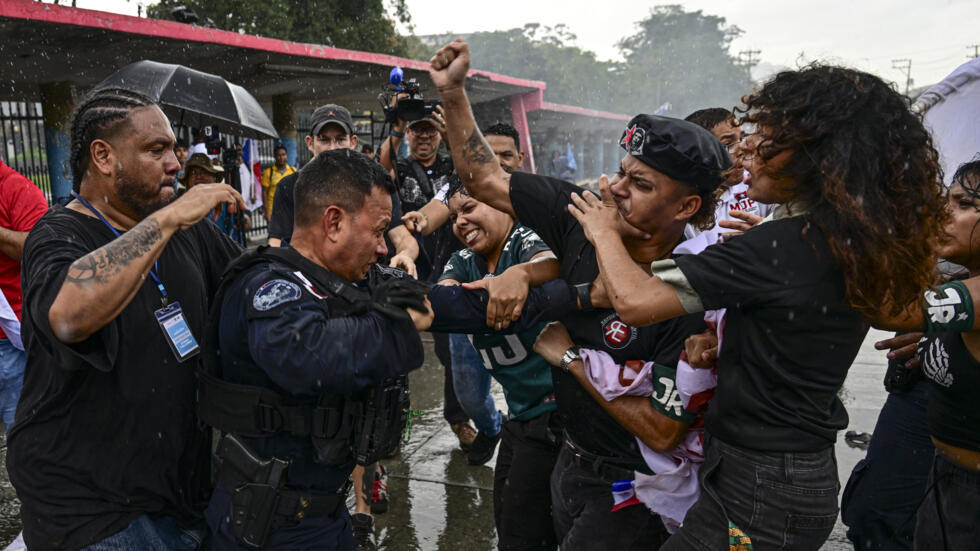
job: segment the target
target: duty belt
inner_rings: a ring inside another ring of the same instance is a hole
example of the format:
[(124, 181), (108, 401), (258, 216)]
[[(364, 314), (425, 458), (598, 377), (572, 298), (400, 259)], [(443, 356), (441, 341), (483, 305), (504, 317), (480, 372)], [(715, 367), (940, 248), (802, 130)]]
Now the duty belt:
[(319, 492), (295, 490), (287, 487), (287, 470), (290, 462), (276, 457), (264, 458), (255, 453), (234, 435), (226, 434), (220, 440), (216, 456), (220, 464), (219, 477), (222, 484), (231, 496), (231, 505), (229, 513), (230, 524), (237, 543), (249, 549), (260, 549), (264, 547), (270, 535), (281, 528), (295, 524), (304, 518), (312, 516), (329, 517), (342, 513), (346, 503), (346, 497), (351, 485), (349, 480), (339, 492)]
[(598, 455), (586, 451), (569, 439), (566, 434), (564, 445), (570, 452), (572, 462), (581, 468), (594, 474), (604, 481), (611, 483), (622, 480), (633, 480), (635, 476), (634, 470), (646, 470), (645, 465), (630, 464), (628, 459)]

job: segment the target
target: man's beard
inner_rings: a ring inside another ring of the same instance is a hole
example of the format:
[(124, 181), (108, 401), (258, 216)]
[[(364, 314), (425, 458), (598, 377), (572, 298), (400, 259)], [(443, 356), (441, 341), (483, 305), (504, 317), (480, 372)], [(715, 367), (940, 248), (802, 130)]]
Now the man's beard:
[(172, 193), (169, 198), (164, 199), (159, 196), (160, 188), (157, 189), (157, 195), (151, 198), (142, 197), (140, 193), (142, 184), (128, 176), (124, 171), (121, 170), (115, 181), (116, 192), (119, 199), (128, 209), (136, 215), (136, 219), (141, 221), (150, 215), (171, 202), (175, 197)]

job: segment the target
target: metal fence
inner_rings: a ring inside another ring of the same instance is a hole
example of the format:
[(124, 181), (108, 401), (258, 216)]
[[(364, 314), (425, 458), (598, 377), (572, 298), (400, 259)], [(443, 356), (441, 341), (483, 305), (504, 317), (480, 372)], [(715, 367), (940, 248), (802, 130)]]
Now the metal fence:
[[(53, 203), (47, 161), (42, 108), (39, 102), (22, 102), (0, 101), (0, 159), (33, 182), (41, 189), (49, 203)], [(370, 113), (354, 115), (355, 130), (359, 138), (359, 145), (368, 144), (373, 148), (381, 143), (382, 120), (377, 118), (380, 114)], [(297, 169), (306, 164), (312, 156), (303, 139), (309, 132), (310, 125), (309, 114), (298, 116)], [(263, 170), (274, 163), (274, 152), (279, 140), (273, 139), (255, 139), (260, 163)], [(250, 241), (263, 241), (267, 233), (267, 223), (261, 208), (251, 213), (251, 229), (246, 233)], [(175, 126), (174, 131), (179, 143), (190, 143), (192, 128)], [(245, 138), (223, 134), (224, 147), (231, 147), (236, 143), (243, 144)]]
[(50, 205), (52, 199), (46, 153), (43, 118), (40, 103), (34, 102), (20, 102), (0, 101), (0, 159), (36, 184), (42, 190)]

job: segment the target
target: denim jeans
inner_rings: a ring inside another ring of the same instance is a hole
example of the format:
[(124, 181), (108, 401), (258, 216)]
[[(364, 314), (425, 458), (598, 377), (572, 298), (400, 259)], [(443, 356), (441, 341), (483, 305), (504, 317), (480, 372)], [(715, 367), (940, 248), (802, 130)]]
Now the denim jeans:
[(26, 362), (26, 354), (12, 345), (9, 340), (0, 338), (0, 420), (4, 423), (7, 434), (14, 422), (16, 408), (23, 384), (23, 379)]
[(450, 334), (435, 331), (432, 335), (434, 352), (444, 369), (444, 407), (443, 411), (444, 419), (451, 425), (468, 422), (469, 418), (457, 398), (454, 388), (450, 347)]
[(202, 548), (205, 537), (205, 529), (181, 529), (171, 517), (163, 517), (152, 519), (146, 515), (140, 515), (133, 520), (127, 528), (98, 542), (85, 547), (81, 551), (194, 551)]
[(552, 551), (558, 547), (552, 517), (550, 478), (561, 447), (560, 431), (551, 425), (557, 425), (557, 412), (549, 411), (527, 421), (508, 420), (503, 426), (501, 442), (494, 470), (494, 488), (493, 495), (495, 524), (498, 535), (498, 550), (503, 551)]
[(922, 379), (907, 390), (890, 392), (880, 412), (866, 457), (856, 465), (845, 487), (841, 502), (841, 519), (849, 528), (846, 536), (862, 551), (910, 551), (913, 547), (916, 511), (925, 494), (935, 448), (930, 438), (927, 420), (928, 391), (932, 382)]
[(688, 512), (680, 529), (670, 538), (660, 551), (729, 549), (729, 522), (733, 523), (751, 538), (755, 550), (818, 551), (831, 533), (837, 518), (839, 485), (833, 448), (811, 453), (765, 452), (730, 445), (709, 436), (705, 446), (705, 460), (699, 473), (701, 493), (699, 500)]
[(615, 511), (611, 511), (614, 502), (610, 483), (575, 463), (567, 446), (561, 448), (550, 481), (553, 525), (562, 551), (646, 551), (659, 549), (669, 534), (658, 516), (641, 504), (632, 505)]
[(928, 481), (929, 490), (917, 514), (915, 533), (915, 551), (947, 551), (973, 549), (980, 547), (980, 471), (965, 468), (951, 461), (940, 453), (936, 453), (934, 463)]
[(462, 408), (473, 421), (477, 430), (491, 437), (500, 433), (503, 415), (497, 410), (493, 397), (490, 393), (491, 377), (480, 356), (466, 335), (460, 334), (450, 334), (451, 367), (455, 394)]

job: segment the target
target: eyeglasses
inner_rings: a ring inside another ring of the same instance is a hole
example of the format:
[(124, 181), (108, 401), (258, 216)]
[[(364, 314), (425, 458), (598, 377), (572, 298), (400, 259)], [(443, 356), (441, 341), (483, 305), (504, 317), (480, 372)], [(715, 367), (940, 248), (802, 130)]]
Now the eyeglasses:
[(317, 142), (326, 146), (330, 146), (331, 144), (335, 144), (338, 146), (347, 146), (350, 139), (348, 135), (344, 135), (333, 140), (332, 138), (321, 136), (316, 136), (315, 139)]
[(426, 127), (420, 129), (412, 128), (408, 129), (415, 135), (421, 137), (433, 137), (439, 133), (435, 128), (431, 127)]

